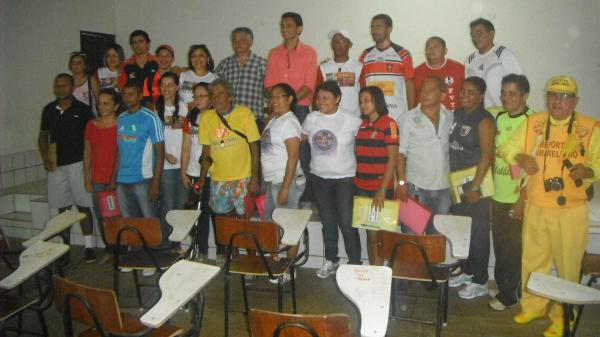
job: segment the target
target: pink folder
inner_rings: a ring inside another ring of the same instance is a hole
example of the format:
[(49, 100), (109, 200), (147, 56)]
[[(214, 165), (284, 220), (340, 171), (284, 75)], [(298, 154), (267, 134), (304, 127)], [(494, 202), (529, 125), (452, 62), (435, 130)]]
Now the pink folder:
[(426, 207), (411, 197), (410, 196), (406, 202), (400, 202), (399, 207), (399, 220), (405, 225), (418, 235), (422, 235), (425, 231), (427, 225), (432, 215), (431, 211)]
[(101, 216), (104, 217), (112, 217), (120, 215), (120, 210), (118, 202), (117, 197), (116, 191), (112, 190), (113, 191), (105, 191), (97, 192), (97, 194)]

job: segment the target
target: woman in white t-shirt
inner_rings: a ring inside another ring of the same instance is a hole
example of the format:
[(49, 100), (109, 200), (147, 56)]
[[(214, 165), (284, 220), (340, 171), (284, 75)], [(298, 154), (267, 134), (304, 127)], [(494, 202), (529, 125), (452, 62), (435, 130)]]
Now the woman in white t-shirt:
[(183, 102), (187, 104), (190, 111), (193, 106), (193, 88), (194, 84), (201, 82), (211, 83), (217, 76), (211, 72), (214, 70), (214, 61), (209, 50), (206, 45), (201, 44), (199, 45), (192, 45), (188, 52), (188, 64), (189, 70), (185, 71), (180, 74), (180, 85), (179, 94)]
[(316, 90), (316, 101), (319, 111), (313, 111), (307, 117), (302, 126), (303, 140), (309, 140), (311, 148), (311, 156), (309, 181), (313, 191), (319, 191), (314, 196), (321, 220), (326, 262), (316, 274), (321, 278), (327, 278), (330, 274), (335, 272), (339, 262), (338, 251), (338, 226), (342, 233), (346, 251), (350, 264), (361, 264), (361, 249), (359, 235), (357, 229), (352, 227), (353, 185), (353, 180), (356, 170), (356, 160), (354, 152), (355, 137), (362, 121), (356, 116), (339, 112), (338, 107), (341, 97), (341, 91), (336, 81), (327, 81), (320, 84)]
[(160, 77), (159, 85), (161, 93), (155, 106), (159, 118), (163, 121), (165, 141), (165, 161), (160, 183), (160, 194), (159, 198), (161, 221), (161, 226), (163, 237), (163, 243), (168, 243), (168, 236), (171, 230), (165, 219), (167, 212), (173, 209), (184, 209), (185, 204), (187, 197), (187, 191), (180, 178), (180, 171), (181, 165), (180, 160), (183, 136), (182, 128), (185, 117), (187, 113), (187, 106), (180, 101), (178, 93), (179, 85), (179, 81), (177, 75), (172, 72), (166, 72)]
[(104, 55), (103, 60), (104, 67), (98, 69), (95, 75), (99, 82), (101, 89), (113, 89), (118, 92), (120, 91), (118, 85), (119, 73), (121, 65), (124, 61), (124, 52), (121, 46), (115, 43), (106, 48)]
[(292, 87), (285, 83), (279, 83), (272, 87), (270, 99), (271, 118), (265, 127), (261, 136), (261, 163), (263, 178), (266, 184), (265, 213), (265, 220), (270, 221), (274, 209), (279, 207), (292, 208), (298, 208), (299, 199), (304, 190), (306, 180), (299, 163), (299, 153), (302, 131), (300, 124), (292, 111), (297, 103), (296, 94)]
[(78, 100), (89, 106), (96, 117), (97, 115), (96, 103), (97, 101), (97, 96), (100, 90), (100, 86), (98, 81), (95, 77), (88, 75), (88, 66), (87, 55), (83, 52), (77, 51), (70, 54), (69, 65), (69, 69), (72, 73), (74, 82), (73, 96)]

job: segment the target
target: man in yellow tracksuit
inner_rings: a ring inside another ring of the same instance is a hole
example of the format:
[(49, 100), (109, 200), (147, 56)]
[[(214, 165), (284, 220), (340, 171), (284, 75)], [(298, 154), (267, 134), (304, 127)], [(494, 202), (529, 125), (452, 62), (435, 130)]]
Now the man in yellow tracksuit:
[[(592, 182), (600, 178), (600, 125), (598, 121), (574, 111), (579, 99), (577, 83), (571, 76), (557, 76), (550, 79), (545, 88), (548, 112), (543, 112), (532, 115), (500, 149), (502, 157), (512, 164), (518, 164), (527, 174), (526, 187), (527, 197), (523, 227), (522, 283), (523, 291), (521, 302), (522, 312), (513, 318), (516, 323), (525, 324), (544, 316), (549, 300), (527, 292), (526, 285), (531, 273), (536, 271), (550, 274), (553, 262), (560, 277), (578, 283), (581, 263), (588, 239), (588, 209), (586, 203), (586, 190)], [(563, 315), (561, 305), (553, 304), (550, 313), (552, 323), (542, 334), (547, 337), (563, 335)]]

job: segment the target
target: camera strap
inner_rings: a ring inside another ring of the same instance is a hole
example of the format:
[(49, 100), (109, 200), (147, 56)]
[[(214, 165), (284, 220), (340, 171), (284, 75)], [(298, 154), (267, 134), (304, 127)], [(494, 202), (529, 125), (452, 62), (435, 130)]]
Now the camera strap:
[[(546, 144), (544, 152), (543, 173), (542, 178), (545, 184), (546, 181), (547, 157), (548, 147), (548, 143), (550, 135), (550, 126), (551, 122), (549, 114), (546, 122), (545, 135), (545, 140)], [(567, 132), (567, 138), (571, 135), (575, 118), (575, 113), (572, 111), (568, 125)], [(564, 206), (567, 201), (564, 195), (564, 188), (562, 188), (558, 197), (556, 201), (559, 206)], [(564, 181), (564, 170), (565, 166), (563, 162), (561, 167), (561, 171), (560, 176), (561, 181)], [(564, 153), (563, 158), (564, 160)]]

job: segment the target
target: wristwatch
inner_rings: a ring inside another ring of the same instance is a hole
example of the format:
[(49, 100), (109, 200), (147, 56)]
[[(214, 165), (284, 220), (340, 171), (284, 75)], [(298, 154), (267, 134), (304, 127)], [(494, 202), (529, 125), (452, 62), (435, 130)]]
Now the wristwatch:
[(399, 180), (398, 183), (399, 186), (402, 186), (406, 185), (406, 181), (404, 180)]
[(480, 187), (476, 185), (472, 185), (470, 189), (470, 190), (475, 192), (479, 192), (480, 188)]

